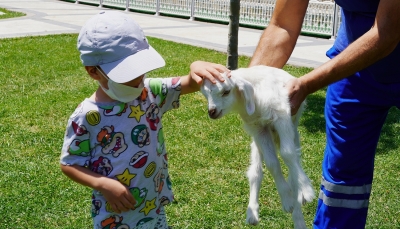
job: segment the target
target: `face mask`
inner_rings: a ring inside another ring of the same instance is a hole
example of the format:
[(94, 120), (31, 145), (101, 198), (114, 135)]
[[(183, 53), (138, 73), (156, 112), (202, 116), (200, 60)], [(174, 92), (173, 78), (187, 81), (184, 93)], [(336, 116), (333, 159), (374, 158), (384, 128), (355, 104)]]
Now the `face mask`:
[[(141, 95), (142, 92), (144, 87), (144, 82), (143, 82), (145, 77), (143, 77), (143, 79), (139, 86), (137, 88), (128, 86), (123, 84), (117, 83), (113, 81), (107, 77), (105, 78), (108, 78), (108, 84), (107, 84), (109, 89), (106, 89), (98, 82), (100, 86), (103, 90), (110, 98), (126, 103), (132, 101)], [(101, 75), (102, 73), (104, 77), (104, 75), (102, 72)]]

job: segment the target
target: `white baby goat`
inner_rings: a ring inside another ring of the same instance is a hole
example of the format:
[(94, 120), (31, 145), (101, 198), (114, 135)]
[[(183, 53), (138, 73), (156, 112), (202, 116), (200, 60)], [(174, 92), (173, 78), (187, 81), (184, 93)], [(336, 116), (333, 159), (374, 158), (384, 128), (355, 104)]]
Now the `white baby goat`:
[[(293, 77), (283, 70), (265, 66), (257, 66), (249, 68), (243, 68), (232, 71), (230, 79), (225, 76), (225, 81), (214, 84), (207, 80), (202, 84), (201, 91), (208, 101), (208, 113), (210, 118), (217, 119), (230, 112), (236, 112), (241, 116), (246, 132), (252, 137), (251, 150), (251, 164), (247, 173), (250, 185), (250, 196), (247, 214), (246, 222), (252, 225), (259, 224), (259, 205), (258, 201), (261, 182), (263, 177), (262, 164), (263, 159), (275, 182), (284, 211), (291, 212), (295, 228), (306, 228), (303, 215), (301, 209), (301, 205), (311, 201), (314, 197), (314, 191), (309, 179), (302, 169), (300, 161), (300, 143), (297, 128), (300, 116), (304, 108), (304, 102), (297, 114), (292, 117), (290, 111), (290, 106), (287, 91), (284, 87), (285, 83)], [(289, 171), (288, 182), (284, 178), (276, 152), (278, 150)]]

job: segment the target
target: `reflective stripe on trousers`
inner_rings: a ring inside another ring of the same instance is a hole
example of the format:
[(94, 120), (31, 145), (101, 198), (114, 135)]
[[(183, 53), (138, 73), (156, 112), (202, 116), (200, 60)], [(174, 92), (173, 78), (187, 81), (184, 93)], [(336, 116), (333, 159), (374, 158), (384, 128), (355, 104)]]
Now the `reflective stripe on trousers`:
[(318, 205), (313, 227), (315, 229), (329, 229), (333, 228), (340, 229), (364, 229), (365, 227), (368, 209), (369, 199), (371, 191), (372, 185), (368, 184), (359, 186), (345, 186), (332, 183), (322, 178), (321, 185), (321, 190), (319, 196)]
[[(346, 208), (354, 209), (367, 208), (369, 203), (369, 197), (371, 192), (372, 186), (371, 184), (360, 186), (346, 186), (334, 184), (329, 182), (322, 178), (321, 184), (324, 188), (321, 189), (319, 195), (319, 199), (321, 199), (325, 205), (333, 207)], [(350, 195), (354, 195), (363, 197), (365, 198), (359, 199), (345, 199), (330, 197), (323, 191), (325, 190), (331, 193)]]

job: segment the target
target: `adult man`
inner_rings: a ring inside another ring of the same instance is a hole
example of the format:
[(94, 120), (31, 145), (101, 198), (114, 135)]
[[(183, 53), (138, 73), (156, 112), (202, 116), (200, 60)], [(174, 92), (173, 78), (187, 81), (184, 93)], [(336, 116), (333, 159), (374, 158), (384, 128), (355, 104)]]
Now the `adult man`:
[[(317, 210), (314, 222), (314, 228), (364, 228), (366, 221), (373, 176), (374, 156), (381, 129), (389, 109), (393, 106), (400, 108), (400, 0), (335, 0), (342, 8), (342, 21), (335, 44), (327, 53), (331, 60), (307, 74), (287, 83), (292, 110), (292, 115), (296, 113), (302, 101), (310, 94), (324, 87), (329, 85), (326, 97), (325, 113), (326, 121), (327, 141), (322, 168), (323, 176)], [(286, 63), (294, 48), (308, 4), (308, 0), (277, 0), (275, 9), (270, 25), (265, 29), (249, 66), (262, 64), (281, 68)]]

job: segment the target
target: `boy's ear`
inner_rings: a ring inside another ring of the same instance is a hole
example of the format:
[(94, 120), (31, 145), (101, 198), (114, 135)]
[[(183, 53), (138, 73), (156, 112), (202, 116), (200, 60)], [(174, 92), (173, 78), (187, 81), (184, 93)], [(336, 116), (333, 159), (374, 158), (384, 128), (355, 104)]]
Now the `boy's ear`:
[(95, 66), (85, 66), (84, 65), (85, 69), (92, 79), (93, 78), (95, 80), (99, 80), (100, 78), (100, 76), (98, 70)]

